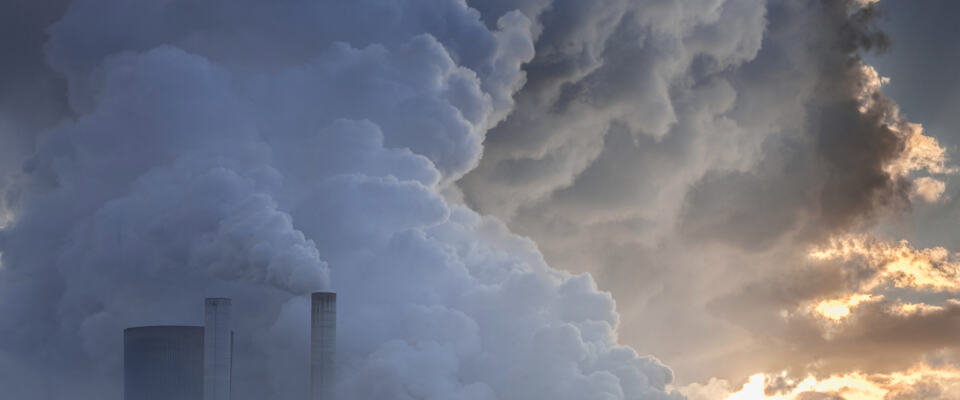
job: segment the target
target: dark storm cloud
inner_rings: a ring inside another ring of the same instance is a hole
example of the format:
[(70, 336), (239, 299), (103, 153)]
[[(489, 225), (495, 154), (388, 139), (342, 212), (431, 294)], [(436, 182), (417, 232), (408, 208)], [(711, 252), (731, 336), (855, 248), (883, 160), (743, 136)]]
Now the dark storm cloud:
[[(905, 139), (892, 131), (887, 119), (895, 106), (880, 95), (867, 111), (862, 113), (860, 95), (868, 78), (861, 67), (859, 52), (886, 45), (889, 40), (874, 27), (874, 8), (866, 8), (849, 17), (848, 7), (841, 2), (822, 2), (820, 7), (771, 7), (769, 15), (772, 39), (778, 37), (777, 29), (796, 29), (816, 23), (822, 28), (808, 34), (804, 44), (810, 63), (801, 67), (818, 71), (811, 85), (811, 101), (804, 106), (805, 119), (797, 132), (787, 132), (782, 136), (769, 138), (765, 146), (765, 156), (752, 171), (711, 174), (697, 184), (688, 197), (682, 225), (693, 235), (729, 241), (754, 249), (767, 247), (785, 233), (801, 228), (806, 240), (820, 238), (873, 221), (874, 211), (907, 206), (910, 183), (898, 176), (893, 176), (884, 169), (903, 152), (906, 146)], [(775, 62), (761, 55), (753, 62), (774, 68)], [(790, 45), (776, 43), (771, 39), (770, 44), (777, 47)]]
[[(4, 4), (0, 18), (0, 54), (4, 54), (0, 66), (0, 194), (15, 179), (9, 171), (15, 171), (34, 149), (37, 140), (45, 130), (60, 121), (67, 111), (65, 95), (65, 82), (47, 66), (43, 51), (43, 44), (47, 39), (46, 28), (63, 15), (67, 6), (67, 0), (49, 1), (12, 0)], [(4, 196), (0, 201), (0, 224), (7, 219), (7, 208), (15, 205), (6, 203), (9, 199)]]
[(67, 7), (68, 1), (46, 1), (12, 0), (4, 5), (4, 12), (0, 17), (0, 50), (4, 56), (4, 62), (0, 64), (0, 108), (3, 112), (2, 118), (16, 137), (29, 135), (56, 122), (65, 110), (64, 97), (64, 82), (47, 67), (43, 52), (43, 44), (47, 39), (46, 28), (62, 16)]
[[(823, 329), (815, 324), (783, 326), (781, 312), (812, 300), (847, 293), (859, 280), (836, 265), (812, 269), (806, 254), (811, 244), (838, 234), (867, 230), (912, 208), (915, 172), (945, 173), (937, 144), (929, 163), (920, 162), (915, 142), (920, 133), (879, 90), (881, 82), (861, 61), (864, 54), (886, 51), (892, 41), (876, 27), (879, 8), (846, 1), (783, 1), (750, 1), (597, 3), (547, 9), (535, 20), (543, 26), (534, 60), (526, 66), (528, 84), (517, 94), (517, 110), (488, 134), (483, 160), (460, 183), (467, 203), (506, 219), (511, 227), (536, 239), (549, 261), (568, 270), (595, 272), (602, 288), (611, 289), (625, 311), (623, 337), (643, 350), (656, 348), (680, 373), (680, 379), (705, 380), (713, 374), (740, 379), (765, 368), (797, 367), (822, 355), (809, 353)], [(932, 347), (905, 345), (897, 355), (907, 365)], [(800, 349), (791, 354), (770, 351), (783, 359), (762, 357), (771, 343)], [(644, 321), (661, 321), (662, 328), (652, 329)], [(733, 297), (741, 299), (727, 308), (719, 305)]]

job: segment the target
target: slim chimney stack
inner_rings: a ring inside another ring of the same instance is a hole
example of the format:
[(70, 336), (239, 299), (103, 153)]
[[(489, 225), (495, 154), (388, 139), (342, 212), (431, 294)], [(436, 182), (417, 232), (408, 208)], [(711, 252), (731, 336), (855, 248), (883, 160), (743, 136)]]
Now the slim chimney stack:
[(231, 396), (232, 354), (232, 331), (231, 325), (232, 303), (230, 298), (206, 298), (205, 303), (205, 321), (203, 339), (203, 400), (230, 400)]
[(336, 338), (336, 292), (316, 292), (312, 294), (311, 317), (311, 400), (333, 400), (335, 387), (335, 360)]

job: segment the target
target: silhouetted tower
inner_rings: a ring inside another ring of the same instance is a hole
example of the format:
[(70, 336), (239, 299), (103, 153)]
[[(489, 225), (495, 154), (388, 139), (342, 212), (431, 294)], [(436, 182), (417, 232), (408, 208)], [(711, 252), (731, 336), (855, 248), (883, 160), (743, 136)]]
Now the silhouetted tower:
[(311, 323), (311, 400), (333, 400), (335, 389), (335, 360), (336, 338), (336, 293), (330, 292), (317, 292), (312, 294)]
[(144, 326), (124, 329), (123, 366), (123, 395), (125, 400), (203, 400), (203, 350), (204, 328), (196, 326)]
[(207, 298), (205, 302), (205, 324), (203, 330), (203, 400), (231, 400), (232, 353), (232, 342), (231, 319), (232, 307), (230, 298)]

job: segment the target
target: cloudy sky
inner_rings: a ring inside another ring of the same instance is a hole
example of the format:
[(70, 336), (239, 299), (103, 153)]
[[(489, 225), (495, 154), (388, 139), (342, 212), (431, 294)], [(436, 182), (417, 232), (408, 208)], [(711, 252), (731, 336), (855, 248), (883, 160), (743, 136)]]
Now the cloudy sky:
[(233, 392), (238, 400), (306, 398), (309, 291), (336, 290), (340, 299), (337, 392), (344, 399), (665, 399), (960, 399), (960, 161), (960, 28), (954, 23), (960, 4), (952, 0), (286, 0), (5, 0), (0, 7), (0, 345), (0, 389), (16, 399), (120, 399), (122, 328), (139, 325), (200, 323), (203, 297), (233, 297), (237, 340)]

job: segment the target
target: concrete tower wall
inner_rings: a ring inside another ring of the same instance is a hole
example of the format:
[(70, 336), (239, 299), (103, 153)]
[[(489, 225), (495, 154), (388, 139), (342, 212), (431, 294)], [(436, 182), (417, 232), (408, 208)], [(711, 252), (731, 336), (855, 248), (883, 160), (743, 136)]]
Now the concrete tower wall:
[(232, 305), (230, 299), (222, 298), (207, 298), (205, 302), (205, 324), (203, 332), (203, 400), (231, 400), (232, 355), (232, 338), (231, 323)]
[(128, 328), (124, 330), (124, 343), (123, 354), (124, 370), (123, 391), (125, 400), (203, 400), (203, 328), (191, 326), (148, 326)]
[(311, 325), (311, 400), (334, 400), (335, 370), (336, 328), (336, 294), (331, 292), (318, 292), (312, 294)]

